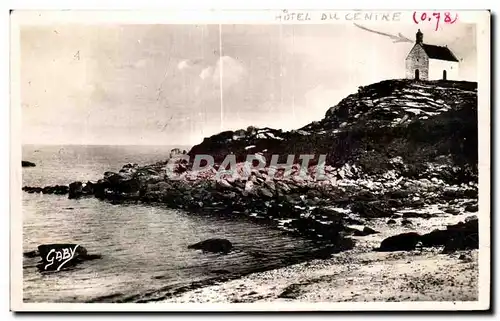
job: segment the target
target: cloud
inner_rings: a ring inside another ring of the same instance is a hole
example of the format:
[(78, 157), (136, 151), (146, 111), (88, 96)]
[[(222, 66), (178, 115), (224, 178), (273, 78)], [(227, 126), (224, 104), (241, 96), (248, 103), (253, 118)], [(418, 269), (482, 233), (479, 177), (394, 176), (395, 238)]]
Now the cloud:
[(201, 72), (199, 76), (202, 80), (207, 79), (207, 78), (212, 76), (214, 68), (211, 66), (204, 68)]
[(177, 66), (178, 69), (181, 70), (185, 69), (189, 67), (190, 67), (189, 62), (189, 60), (187, 59), (180, 61)]
[(177, 66), (178, 69), (181, 70), (194, 67), (194, 66), (199, 64), (202, 60), (203, 59), (198, 58), (196, 59), (185, 59), (179, 62)]
[(214, 73), (214, 79), (216, 82), (220, 81), (220, 77), (222, 76), (222, 85), (224, 88), (228, 88), (239, 82), (246, 74), (246, 70), (244, 66), (240, 62), (235, 59), (228, 56), (222, 56), (218, 61), (215, 68)]
[(237, 83), (246, 76), (247, 72), (245, 66), (237, 60), (229, 56), (221, 56), (215, 64), (215, 65), (204, 68), (201, 72), (199, 76), (202, 80), (210, 81), (217, 85), (222, 84), (222, 89), (227, 89), (231, 87)]

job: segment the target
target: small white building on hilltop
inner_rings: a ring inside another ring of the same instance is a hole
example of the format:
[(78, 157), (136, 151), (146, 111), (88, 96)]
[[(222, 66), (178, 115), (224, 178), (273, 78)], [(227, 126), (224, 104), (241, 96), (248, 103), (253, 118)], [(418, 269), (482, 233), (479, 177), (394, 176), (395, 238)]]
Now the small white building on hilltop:
[(406, 79), (429, 80), (458, 80), (459, 74), (459, 61), (449, 48), (445, 46), (440, 46), (425, 44), (423, 42), (423, 34), (419, 29), (416, 35), (416, 42), (406, 58)]

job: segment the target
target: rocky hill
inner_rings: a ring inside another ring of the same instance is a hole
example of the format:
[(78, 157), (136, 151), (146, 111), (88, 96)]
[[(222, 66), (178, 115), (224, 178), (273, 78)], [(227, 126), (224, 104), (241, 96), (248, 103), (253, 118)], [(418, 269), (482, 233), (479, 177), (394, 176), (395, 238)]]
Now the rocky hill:
[(221, 162), (227, 154), (234, 153), (238, 161), (244, 161), (248, 153), (261, 153), (269, 163), (272, 154), (280, 154), (280, 162), (286, 162), (287, 155), (295, 155), (298, 159), (299, 154), (327, 155), (326, 164), (337, 168), (347, 164), (360, 167), (365, 174), (381, 174), (395, 167), (395, 158), (399, 159), (397, 166), (404, 176), (413, 177), (429, 177), (428, 171), (437, 166), (441, 169), (440, 177), (446, 181), (468, 181), (477, 177), (477, 83), (448, 81), (426, 82), (417, 82), (409, 80), (389, 80), (359, 88), (358, 92), (345, 98), (337, 105), (328, 109), (324, 118), (294, 131), (286, 132), (274, 129), (250, 127), (246, 130), (228, 131), (206, 138), (201, 144), (194, 146), (188, 155), (207, 154), (214, 156), (216, 162)]

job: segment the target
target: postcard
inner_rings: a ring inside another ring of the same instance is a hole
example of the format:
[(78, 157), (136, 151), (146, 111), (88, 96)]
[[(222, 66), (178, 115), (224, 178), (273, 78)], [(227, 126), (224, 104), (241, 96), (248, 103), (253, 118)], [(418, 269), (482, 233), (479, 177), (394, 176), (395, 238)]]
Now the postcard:
[(263, 311), (488, 310), (490, 301), (490, 11), (449, 10), (260, 10), (108, 11), (11, 11), (11, 311)]

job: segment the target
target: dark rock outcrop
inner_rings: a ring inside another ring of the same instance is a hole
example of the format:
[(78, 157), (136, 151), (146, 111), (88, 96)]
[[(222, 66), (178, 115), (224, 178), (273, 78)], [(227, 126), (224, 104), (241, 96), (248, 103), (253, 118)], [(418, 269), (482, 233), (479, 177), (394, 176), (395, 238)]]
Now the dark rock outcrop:
[(410, 232), (408, 233), (404, 233), (397, 235), (389, 237), (383, 240), (379, 248), (374, 250), (383, 252), (388, 251), (410, 251), (415, 249), (418, 242), (421, 241), (421, 235), (415, 232)]
[(422, 241), (422, 245), (429, 247), (444, 246), (443, 253), (450, 253), (458, 250), (473, 249), (477, 249), (479, 245), (478, 222), (477, 216), (473, 218), (457, 224), (448, 226), (446, 230), (435, 230), (429, 233), (422, 235), (421, 239)]
[(26, 186), (22, 187), (22, 190), (28, 193), (41, 193), (43, 188), (41, 187), (37, 187)]
[(70, 184), (69, 185), (68, 194), (68, 198), (72, 199), (76, 199), (85, 196), (93, 196), (94, 194), (94, 189), (95, 183), (89, 181), (86, 183), (84, 183), (77, 181)]
[(468, 212), (477, 212), (478, 210), (478, 206), (477, 204), (475, 205), (468, 205), (465, 207), (465, 211)]
[(25, 186), (21, 189), (24, 191), (30, 193), (38, 193), (49, 194), (64, 195), (68, 193), (68, 186), (64, 185), (56, 185), (52, 186), (38, 187)]
[(35, 163), (28, 161), (24, 161), (23, 159), (22, 163), (22, 167), (35, 167), (36, 165)]
[(213, 238), (215, 239), (210, 239), (193, 244), (188, 246), (188, 249), (197, 249), (201, 250), (205, 252), (222, 253), (226, 254), (230, 252), (233, 247), (232, 243), (229, 240), (225, 239)]
[(362, 217), (369, 218), (377, 218), (390, 217), (393, 215), (393, 211), (387, 208), (383, 208), (380, 204), (376, 204), (373, 202), (369, 203), (367, 202), (355, 202), (351, 207), (352, 212), (357, 213)]

